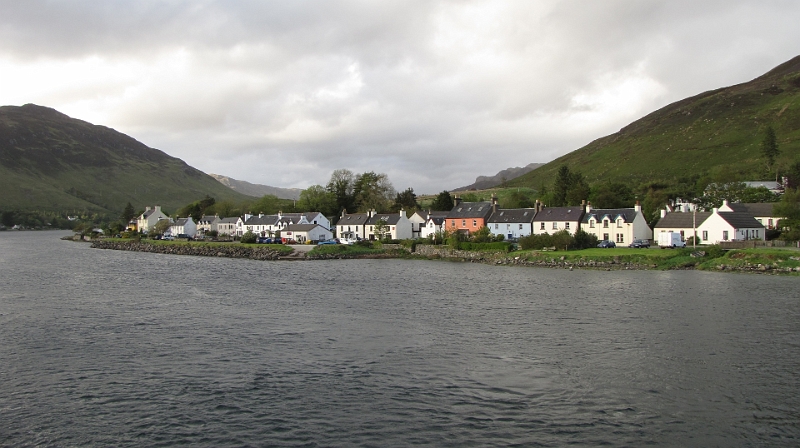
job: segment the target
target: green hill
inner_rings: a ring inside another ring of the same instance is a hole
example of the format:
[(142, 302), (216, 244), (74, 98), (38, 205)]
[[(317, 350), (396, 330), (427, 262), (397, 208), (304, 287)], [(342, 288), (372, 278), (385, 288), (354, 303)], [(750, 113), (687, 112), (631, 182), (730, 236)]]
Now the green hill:
[(254, 199), (233, 191), (213, 178), (175, 158), (112, 129), (71, 118), (50, 108), (29, 104), (20, 107), (12, 106), (0, 106), (0, 210), (31, 210), (61, 212), (119, 213), (129, 201), (139, 210), (146, 205), (160, 204), (170, 212), (208, 195), (218, 200), (247, 201)]
[[(670, 184), (679, 180), (709, 178), (717, 180), (775, 180), (775, 171), (781, 171), (800, 159), (800, 55), (749, 82), (711, 91), (673, 103), (634, 122), (613, 134), (596, 140), (585, 146), (509, 182), (509, 186), (538, 188), (551, 185), (560, 166), (564, 165), (583, 174), (590, 184), (606, 182), (624, 182), (634, 188), (644, 183), (660, 182)], [(771, 171), (767, 169), (766, 160), (761, 154), (760, 144), (767, 126), (772, 126), (776, 133), (781, 153)]]

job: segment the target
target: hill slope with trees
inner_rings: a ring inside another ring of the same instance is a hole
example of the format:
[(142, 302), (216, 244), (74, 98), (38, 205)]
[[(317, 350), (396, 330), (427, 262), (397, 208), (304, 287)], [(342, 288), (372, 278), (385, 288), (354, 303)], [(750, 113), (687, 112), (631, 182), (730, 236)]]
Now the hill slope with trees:
[[(800, 55), (750, 82), (710, 91), (673, 103), (634, 122), (611, 135), (596, 140), (539, 168), (508, 182), (509, 186), (528, 187), (541, 190), (552, 185), (560, 168), (565, 165), (573, 172), (581, 173), (592, 187), (604, 183), (624, 183), (637, 192), (645, 192), (653, 186), (681, 185), (702, 188), (710, 182), (725, 182), (743, 180), (773, 180), (800, 160)], [(775, 133), (778, 151), (772, 163), (761, 147), (770, 128)]]

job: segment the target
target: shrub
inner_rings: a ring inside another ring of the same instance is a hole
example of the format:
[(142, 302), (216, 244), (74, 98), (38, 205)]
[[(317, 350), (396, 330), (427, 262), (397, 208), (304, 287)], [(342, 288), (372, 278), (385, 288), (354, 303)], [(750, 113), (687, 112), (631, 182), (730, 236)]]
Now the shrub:
[(243, 234), (240, 241), (245, 244), (252, 244), (256, 243), (257, 239), (257, 236), (251, 231), (247, 231), (247, 232)]
[(511, 243), (503, 242), (476, 243), (472, 242), (462, 242), (458, 244), (458, 249), (472, 251), (500, 251), (507, 252), (511, 251), (513, 246)]
[(576, 233), (574, 237), (574, 249), (584, 249), (596, 247), (599, 241), (596, 235), (589, 234), (580, 228)]

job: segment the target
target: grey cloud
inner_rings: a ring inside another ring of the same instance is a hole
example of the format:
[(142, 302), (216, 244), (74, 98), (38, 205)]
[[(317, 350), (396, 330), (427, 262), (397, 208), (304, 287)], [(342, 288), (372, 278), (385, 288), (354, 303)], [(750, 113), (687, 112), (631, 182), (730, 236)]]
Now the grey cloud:
[[(420, 1), (164, 2), (119, 0), (103, 2), (3, 2), (0, 23), (0, 57), (24, 66), (42, 59), (73, 61), (93, 56), (109, 61), (137, 61), (141, 79), (110, 79), (89, 92), (84, 84), (45, 96), (28, 86), (34, 99), (68, 113), (78, 103), (95, 102), (101, 121), (205, 170), (253, 182), (296, 187), (325, 182), (333, 169), (387, 172), (398, 190), (411, 186), (419, 192), (434, 192), (470, 182), (475, 176), (533, 162), (545, 162), (598, 138), (665, 104), (705, 90), (747, 80), (796, 55), (800, 34), (792, 20), (800, 8), (794, 2), (518, 1)], [(270, 162), (280, 161), (280, 173), (268, 168)]]

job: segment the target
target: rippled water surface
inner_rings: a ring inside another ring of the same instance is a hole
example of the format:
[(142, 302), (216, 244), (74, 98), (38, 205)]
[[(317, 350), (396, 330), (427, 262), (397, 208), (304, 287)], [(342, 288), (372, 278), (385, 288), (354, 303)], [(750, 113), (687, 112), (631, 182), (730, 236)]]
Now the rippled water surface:
[(0, 445), (17, 446), (408, 446), (541, 446), (584, 445), (797, 446), (800, 442), (800, 278), (694, 272), (570, 271), (400, 260), (265, 262), (106, 251), (59, 240), (56, 232), (0, 232)]

